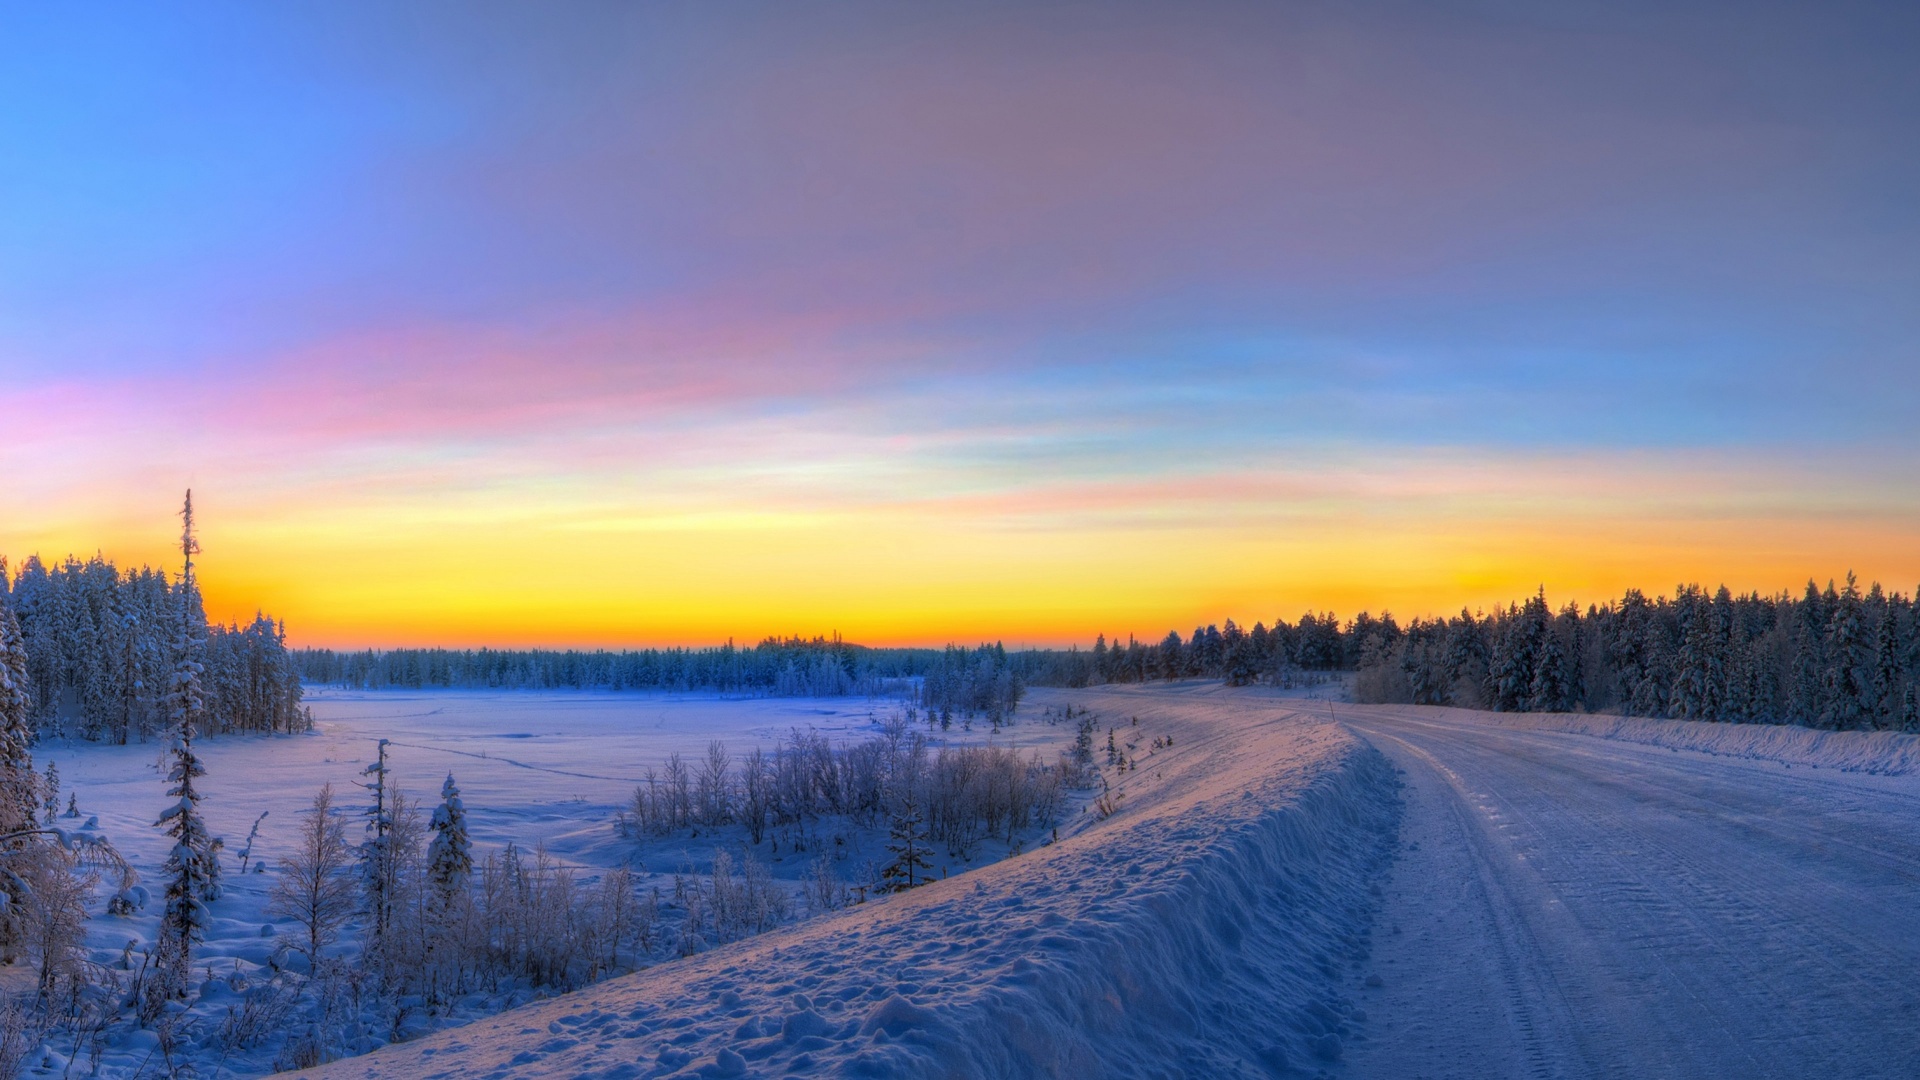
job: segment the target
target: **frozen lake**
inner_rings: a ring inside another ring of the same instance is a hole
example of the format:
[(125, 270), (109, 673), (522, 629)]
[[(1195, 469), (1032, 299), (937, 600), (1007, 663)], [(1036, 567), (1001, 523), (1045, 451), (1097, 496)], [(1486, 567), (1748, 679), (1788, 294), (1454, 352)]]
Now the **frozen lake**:
[[(207, 739), (198, 746), (207, 769), (201, 810), (214, 834), (226, 838), (230, 863), (260, 812), (269, 811), (254, 851), (271, 856), (291, 841), (299, 815), (322, 783), (334, 783), (338, 804), (351, 808), (361, 797), (355, 785), (385, 737), (394, 783), (430, 810), (447, 773), (455, 773), (471, 818), (474, 841), (482, 850), (512, 841), (525, 848), (545, 842), (557, 855), (581, 865), (613, 865), (630, 852), (608, 850), (613, 820), (649, 767), (658, 768), (675, 751), (691, 760), (705, 754), (709, 741), (722, 741), (736, 760), (757, 745), (769, 748), (796, 730), (814, 729), (836, 742), (855, 742), (880, 732), (880, 719), (903, 708), (899, 701), (852, 698), (723, 698), (711, 695), (519, 691), (350, 691), (322, 689), (308, 693), (316, 728), (309, 735)], [(164, 838), (151, 824), (166, 800), (160, 771), (163, 743), (122, 746), (54, 743), (36, 748), (36, 763), (57, 762), (65, 789), (78, 793), (82, 816), (93, 816), (121, 849), (151, 876), (165, 856)], [(1038, 705), (997, 736), (982, 724), (931, 735), (955, 743), (993, 741), (1050, 758), (1071, 739), (1072, 730), (1034, 719)]]

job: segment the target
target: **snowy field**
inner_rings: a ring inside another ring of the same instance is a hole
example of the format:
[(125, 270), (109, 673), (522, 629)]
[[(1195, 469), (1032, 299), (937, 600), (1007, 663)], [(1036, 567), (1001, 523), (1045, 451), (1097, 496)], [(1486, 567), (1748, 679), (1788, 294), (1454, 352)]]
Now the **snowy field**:
[(1371, 882), (1382, 872), (1394, 834), (1394, 779), (1383, 758), (1313, 709), (1208, 683), (1165, 688), (1035, 693), (1040, 706), (1072, 701), (1108, 718), (1125, 717), (1148, 753), (1111, 789), (1111, 817), (1083, 813), (1058, 843), (913, 891), (321, 1070), (335, 1077), (948, 1076), (1268, 1076), (1332, 1066), (1366, 1017), (1342, 987), (1355, 979), (1367, 950)]
[[(320, 690), (309, 697), (317, 725), (310, 735), (212, 738), (198, 743), (206, 769), (201, 809), (213, 835), (224, 838), (225, 895), (212, 905), (215, 927), (194, 958), (197, 977), (212, 973), (198, 1005), (198, 1039), (211, 1038), (233, 985), (255, 984), (291, 958), (277, 947), (295, 928), (266, 914), (273, 868), (295, 839), (299, 822), (321, 784), (332, 782), (338, 807), (357, 815), (368, 796), (356, 784), (386, 738), (393, 781), (429, 812), (450, 770), (461, 786), (478, 859), (512, 842), (528, 853), (541, 844), (561, 863), (577, 868), (586, 883), (611, 866), (634, 868), (642, 891), (708, 872), (715, 849), (739, 845), (738, 829), (638, 840), (622, 834), (614, 823), (649, 766), (657, 770), (673, 752), (694, 761), (717, 739), (737, 757), (757, 745), (768, 749), (796, 730), (818, 732), (839, 745), (872, 738), (900, 703), (859, 698), (777, 699), (633, 693)], [(49, 743), (36, 747), (36, 764), (56, 763), (62, 781), (61, 809), (74, 797), (80, 816), (59, 821), (64, 828), (94, 824), (154, 886), (169, 843), (153, 822), (165, 803), (161, 743), (126, 746)], [(1074, 736), (1070, 725), (1045, 723), (1036, 707), (1022, 710), (1022, 720), (995, 735), (984, 722), (928, 732), (938, 744), (997, 744), (1052, 761)], [(92, 960), (124, 974), (151, 942), (161, 905), (157, 892), (144, 911), (132, 917), (95, 916), (88, 929)], [(100, 1061), (104, 1075), (155, 1074), (160, 1064), (147, 1033), (133, 1032), (106, 1047)], [(838, 854), (848, 873), (883, 852), (884, 833), (835, 825)], [(795, 915), (805, 915), (800, 880), (815, 857), (806, 851), (769, 855), (764, 844), (759, 854), (795, 897)], [(76, 1049), (57, 1038), (35, 1061), (42, 1073), (64, 1075)], [(202, 1049), (197, 1059), (223, 1057), (223, 1076), (262, 1072), (271, 1063)], [(962, 873), (970, 863), (936, 847), (934, 873)], [(972, 865), (1005, 855), (1008, 846), (988, 839), (972, 855)], [(268, 871), (241, 874), (239, 857), (257, 820), (247, 869)], [(517, 998), (472, 1004), (465, 1015), (536, 995), (522, 991)], [(348, 828), (350, 843), (362, 837), (357, 817)], [(89, 1056), (73, 1065), (77, 1076), (92, 1064)]]
[[(616, 836), (612, 823), (649, 767), (657, 768), (674, 752), (692, 761), (718, 739), (735, 755), (782, 741), (792, 730), (815, 730), (837, 742), (859, 741), (879, 733), (879, 719), (898, 710), (899, 703), (858, 698), (781, 699), (627, 693), (504, 691), (321, 691), (308, 696), (317, 723), (311, 735), (204, 740), (197, 745), (207, 766), (202, 811), (213, 834), (226, 839), (225, 863), (232, 865), (256, 818), (267, 811), (254, 851), (269, 862), (292, 842), (298, 818), (322, 784), (333, 783), (339, 804), (357, 810), (363, 770), (374, 760), (379, 739), (390, 739), (389, 762), (396, 785), (430, 810), (449, 771), (458, 777), (477, 849), (497, 849), (511, 841), (528, 850), (543, 842), (558, 858), (585, 868), (631, 863), (635, 845)], [(36, 763), (57, 762), (64, 787), (136, 865), (156, 868), (165, 857), (164, 838), (151, 822), (164, 802), (160, 768), (163, 743), (121, 747), (58, 743), (36, 747)], [(996, 736), (982, 723), (936, 736), (956, 744), (993, 742), (1052, 759), (1072, 738), (1072, 728), (1040, 722), (1036, 707)], [(648, 854), (671, 861), (675, 854), (656, 846)]]

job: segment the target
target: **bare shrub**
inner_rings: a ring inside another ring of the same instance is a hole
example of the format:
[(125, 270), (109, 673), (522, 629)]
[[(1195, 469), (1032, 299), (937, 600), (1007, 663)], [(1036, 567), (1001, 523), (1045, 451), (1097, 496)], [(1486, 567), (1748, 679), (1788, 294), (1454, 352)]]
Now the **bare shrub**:
[(280, 862), (279, 875), (270, 895), (269, 913), (296, 921), (303, 933), (296, 945), (308, 958), (309, 970), (317, 970), (321, 950), (333, 943), (354, 912), (357, 886), (347, 872), (352, 860), (345, 836), (344, 825), (332, 813), (333, 788), (329, 784), (321, 788), (301, 826), (299, 845)]

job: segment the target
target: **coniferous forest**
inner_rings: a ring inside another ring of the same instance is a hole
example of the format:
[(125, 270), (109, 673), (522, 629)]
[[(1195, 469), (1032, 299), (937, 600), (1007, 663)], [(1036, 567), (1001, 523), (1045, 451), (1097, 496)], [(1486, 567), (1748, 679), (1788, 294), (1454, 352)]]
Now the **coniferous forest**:
[(205, 712), (199, 723), (202, 734), (304, 731), (309, 721), (301, 703), (300, 678), (280, 624), (261, 614), (245, 625), (208, 624), (196, 588), (151, 567), (123, 571), (98, 555), (84, 562), (71, 558), (50, 567), (33, 555), (11, 576), (0, 557), (0, 600), (18, 621), (34, 735), (114, 743), (169, 737), (171, 729), (164, 702), (177, 661), (175, 644), (183, 593), (194, 624)]
[(833, 638), (768, 637), (749, 649), (729, 642), (715, 647), (620, 650), (401, 649), (348, 651), (298, 649), (292, 657), (301, 677), (309, 683), (364, 689), (396, 688), (663, 690), (787, 696), (830, 696), (883, 693), (889, 681), (923, 675), (942, 654), (932, 649), (872, 649)]
[(1075, 686), (1197, 677), (1290, 685), (1338, 671), (1353, 672), (1356, 697), (1366, 702), (1444, 705), (1512, 712), (1613, 712), (1641, 716), (1748, 723), (1789, 723), (1836, 730), (1920, 730), (1920, 606), (1910, 597), (1872, 585), (1864, 591), (1850, 574), (1841, 585), (1808, 583), (1802, 596), (1747, 594), (1684, 585), (1670, 598), (1632, 590), (1602, 606), (1551, 608), (1543, 592), (1501, 611), (1413, 621), (1402, 628), (1391, 615), (1362, 615), (1343, 625), (1332, 615), (1307, 614), (1299, 622), (1198, 628), (1184, 642), (1176, 632), (1153, 644), (1096, 642), (1093, 650), (1021, 654), (1014, 667), (1030, 684)]

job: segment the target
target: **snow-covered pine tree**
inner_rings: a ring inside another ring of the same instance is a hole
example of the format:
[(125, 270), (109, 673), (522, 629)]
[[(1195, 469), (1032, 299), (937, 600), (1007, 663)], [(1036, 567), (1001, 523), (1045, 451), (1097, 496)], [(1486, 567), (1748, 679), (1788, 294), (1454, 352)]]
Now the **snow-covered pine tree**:
[(372, 781), (362, 785), (372, 793), (374, 801), (367, 811), (366, 837), (359, 849), (369, 949), (374, 949), (382, 942), (392, 925), (397, 890), (398, 868), (392, 849), (393, 814), (388, 779), (387, 754), (388, 740), (382, 739), (377, 742), (377, 760), (363, 771), (363, 775), (373, 777)]
[(0, 601), (0, 836), (33, 828), (37, 778), (33, 772), (31, 755), (33, 699), (30, 690), (27, 652), (20, 625), (10, 605)]
[(1872, 669), (1872, 686), (1874, 726), (1882, 728), (1897, 728), (1900, 724), (1900, 687), (1905, 649), (1900, 634), (1897, 607), (1883, 602), (1876, 605), (1878, 613)]
[(880, 892), (897, 892), (916, 887), (925, 882), (931, 868), (927, 858), (929, 852), (927, 835), (923, 827), (922, 817), (914, 801), (910, 797), (890, 821), (890, 836), (887, 849), (893, 858), (881, 872)]
[(1463, 608), (1459, 616), (1449, 621), (1447, 627), (1444, 677), (1449, 701), (1457, 700), (1469, 706), (1479, 706), (1485, 698), (1481, 689), (1485, 684), (1488, 667), (1489, 651), (1482, 627), (1470, 611)]
[(49, 759), (42, 781), (42, 807), (44, 815), (44, 824), (51, 826), (57, 820), (59, 809), (60, 780), (56, 761)]
[(1538, 599), (1538, 611), (1534, 598), (1528, 601), (1524, 610), (1510, 608), (1497, 640), (1491, 674), (1492, 686), (1491, 703), (1495, 712), (1527, 711), (1532, 699), (1532, 685), (1536, 662), (1544, 634), (1545, 606), (1543, 593)]
[(1527, 691), (1528, 710), (1542, 712), (1567, 712), (1573, 707), (1573, 697), (1568, 675), (1568, 667), (1578, 659), (1569, 655), (1559, 635), (1542, 589), (1528, 605), (1526, 615), (1529, 622), (1529, 631), (1535, 642), (1532, 675)]
[(1788, 688), (1788, 712), (1791, 721), (1810, 725), (1818, 722), (1824, 711), (1825, 685), (1825, 639), (1830, 605), (1838, 600), (1830, 584), (1824, 596), (1813, 580), (1809, 579), (1803, 598), (1795, 608), (1796, 618), (1793, 627), (1793, 649)]
[(194, 537), (191, 495), (189, 490), (183, 512), (182, 550), (184, 563), (174, 644), (176, 662), (167, 707), (174, 738), (167, 794), (176, 800), (155, 822), (175, 841), (162, 872), (167, 876), (166, 906), (158, 932), (156, 951), (158, 969), (152, 992), (175, 998), (185, 993), (190, 970), (192, 947), (203, 939), (210, 917), (205, 905), (210, 893), (217, 894), (217, 881), (208, 866), (214, 857), (213, 841), (198, 813), (199, 794), (193, 782), (206, 772), (192, 749), (195, 728), (204, 707), (199, 681), (201, 667), (196, 661), (198, 613), (193, 598), (192, 556), (200, 550)]
[(1709, 603), (1698, 587), (1690, 585), (1680, 591), (1675, 601), (1682, 627), (1675, 666), (1675, 676), (1670, 697), (1670, 711), (1678, 718), (1688, 720), (1709, 720), (1717, 716), (1721, 704), (1715, 700), (1716, 657), (1712, 615)]
[(1583, 618), (1577, 608), (1571, 601), (1561, 616), (1563, 622), (1571, 620), (1565, 640), (1569, 651), (1569, 691), (1574, 705), (1581, 708), (1591, 708), (1593, 683), (1598, 680), (1600, 669), (1597, 663), (1597, 641), (1594, 631), (1597, 608), (1590, 604)]
[(466, 813), (452, 773), (443, 784), (442, 802), (434, 811), (430, 824), (434, 835), (428, 851), (428, 879), (431, 903), (436, 913), (443, 913), (453, 908), (457, 898), (467, 889), (473, 868), (471, 844), (467, 829)]
[(0, 599), (0, 835), (8, 838), (0, 841), (0, 958), (10, 958), (23, 935), (22, 910), (14, 901), (27, 885), (14, 870), (32, 841), (21, 833), (34, 829), (38, 780), (33, 771), (30, 748), (33, 700), (30, 691), (27, 652), (19, 624), (9, 604)]
[(1835, 730), (1848, 730), (1866, 726), (1869, 717), (1870, 697), (1866, 636), (1862, 624), (1862, 605), (1856, 577), (1849, 571), (1845, 588), (1839, 595), (1831, 610), (1825, 639), (1827, 663), (1825, 670), (1825, 694), (1820, 719), (1822, 727)]

